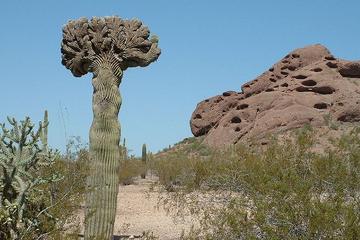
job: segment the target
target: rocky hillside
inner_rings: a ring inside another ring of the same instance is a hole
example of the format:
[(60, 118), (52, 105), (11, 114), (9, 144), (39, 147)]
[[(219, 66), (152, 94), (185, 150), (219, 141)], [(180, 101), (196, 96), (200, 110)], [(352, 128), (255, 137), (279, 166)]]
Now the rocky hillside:
[(190, 124), (193, 136), (204, 136), (204, 143), (216, 147), (232, 144), (247, 139), (260, 138), (270, 133), (279, 132), (300, 127), (307, 123), (315, 127), (321, 127), (327, 125), (329, 120), (341, 123), (350, 122), (360, 122), (360, 61), (349, 61), (336, 58), (323, 45), (314, 45), (294, 50), (257, 78), (242, 85), (241, 92), (229, 91), (202, 101), (197, 106), (191, 117)]

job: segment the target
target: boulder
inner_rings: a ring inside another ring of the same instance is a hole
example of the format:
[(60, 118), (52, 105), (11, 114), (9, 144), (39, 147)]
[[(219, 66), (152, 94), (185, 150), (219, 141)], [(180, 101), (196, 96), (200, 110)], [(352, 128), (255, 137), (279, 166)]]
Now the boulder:
[(207, 99), (199, 103), (191, 116), (190, 125), (194, 136), (205, 136), (204, 143), (216, 147), (226, 146), (244, 140), (264, 137), (275, 132), (279, 132), (301, 127), (307, 124), (317, 127), (326, 125), (329, 121), (348, 122), (360, 122), (360, 62), (354, 62), (338, 59), (331, 55), (328, 49), (320, 45), (313, 45), (304, 48), (298, 49), (290, 53), (264, 73), (255, 79), (243, 85), (240, 92), (230, 91)]

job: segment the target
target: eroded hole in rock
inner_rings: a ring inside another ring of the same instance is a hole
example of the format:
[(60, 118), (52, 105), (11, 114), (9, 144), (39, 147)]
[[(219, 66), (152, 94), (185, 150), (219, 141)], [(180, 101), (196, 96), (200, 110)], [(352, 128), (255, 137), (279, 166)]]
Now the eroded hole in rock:
[(356, 62), (351, 62), (344, 64), (341, 66), (340, 67), (339, 72), (343, 77), (354, 78), (360, 78), (360, 62), (358, 61)]
[(205, 102), (209, 102), (209, 99), (206, 99)]
[(345, 105), (341, 102), (339, 102), (338, 104), (339, 106), (343, 106)]
[(269, 78), (270, 81), (272, 82), (276, 82), (277, 80), (273, 78)]
[(293, 56), (291, 57), (295, 58), (299, 58), (300, 56), (300, 55), (295, 53), (291, 55)]
[(213, 102), (218, 103), (224, 99), (221, 97), (218, 98)]
[(282, 86), (280, 87), (288, 87), (288, 83), (284, 83), (280, 85)]
[(287, 66), (283, 66), (282, 68), (281, 66), (281, 70), (284, 70), (288, 68)]
[(213, 127), (209, 125), (205, 127), (200, 129), (198, 133), (198, 136), (206, 135), (210, 130), (210, 129)]
[(294, 66), (288, 66), (288, 69), (291, 71), (295, 71), (296, 69), (296, 67)]
[(314, 86), (318, 83), (316, 81), (312, 80), (304, 80), (306, 81), (302, 81), (301, 84), (305, 86)]
[(321, 72), (322, 70), (322, 69), (318, 67), (318, 68), (311, 69), (311, 71), (316, 72)]
[(266, 92), (271, 92), (275, 90), (273, 88), (269, 88), (264, 91)]
[(241, 123), (241, 119), (237, 116), (234, 116), (231, 120), (230, 122), (233, 123)]
[(241, 130), (240, 127), (236, 127), (235, 130), (235, 132), (239, 132)]
[(327, 62), (326, 65), (330, 68), (337, 68), (338, 66), (336, 63), (332, 62)]
[(336, 60), (336, 58), (334, 56), (330, 55), (331, 56), (326, 56), (325, 59), (328, 60)]
[(200, 114), (196, 114), (194, 118), (195, 119), (202, 119), (202, 116)]
[(275, 71), (274, 70), (274, 67), (272, 67), (268, 70), (271, 72)]
[(230, 109), (235, 108), (237, 105), (237, 103), (235, 102), (231, 103), (228, 105), (229, 110)]
[(320, 86), (322, 87), (317, 87), (312, 90), (315, 92), (321, 94), (325, 94), (325, 95), (334, 93), (335, 91), (335, 89), (329, 86)]
[(305, 79), (308, 77), (304, 75), (299, 74), (301, 75), (297, 75), (293, 76), (293, 78), (298, 79)]
[(322, 103), (318, 103), (314, 104), (314, 108), (319, 109), (327, 109), (328, 105), (327, 103), (321, 102)]
[(246, 98), (252, 96), (252, 93), (247, 93), (245, 96)]
[(247, 104), (242, 104), (240, 105), (235, 109), (240, 110), (245, 109), (249, 107), (249, 105)]
[(295, 89), (297, 92), (306, 92), (310, 91), (310, 89), (303, 86), (300, 86)]
[(286, 76), (290, 73), (283, 71), (279, 72), (283, 75), (287, 75)]
[(346, 114), (341, 116), (336, 120), (340, 121), (345, 122), (358, 122), (360, 118), (360, 116), (356, 114)]
[(222, 95), (226, 97), (229, 96), (231, 96), (231, 92), (223, 92), (223, 94)]

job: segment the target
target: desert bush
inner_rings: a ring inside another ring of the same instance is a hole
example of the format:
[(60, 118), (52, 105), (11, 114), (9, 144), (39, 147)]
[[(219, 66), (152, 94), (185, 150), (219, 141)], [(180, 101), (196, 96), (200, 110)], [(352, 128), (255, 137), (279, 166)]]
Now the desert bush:
[(120, 160), (119, 177), (119, 183), (124, 185), (128, 185), (133, 184), (135, 179), (140, 176), (144, 172), (145, 168), (145, 164), (140, 160), (135, 158), (127, 158), (126, 160), (122, 159)]
[(74, 213), (72, 210), (79, 208), (79, 204), (74, 204), (74, 200), (78, 200), (82, 192), (81, 190), (84, 184), (81, 180), (83, 178), (82, 161), (75, 162), (70, 162), (65, 158), (62, 157), (58, 151), (54, 151), (48, 148), (47, 139), (47, 129), (48, 123), (46, 111), (44, 121), (39, 123), (39, 127), (36, 130), (29, 118), (19, 122), (12, 118), (8, 118), (11, 128), (6, 128), (5, 123), (1, 125), (2, 129), (0, 135), (0, 239), (64, 239), (64, 226), (69, 217)]
[(53, 216), (56, 216), (56, 223), (50, 227), (54, 227), (48, 233), (49, 239), (54, 239), (58, 240), (63, 239), (78, 239), (78, 235), (80, 226), (78, 224), (80, 223), (77, 215), (82, 207), (82, 203), (84, 202), (86, 181), (86, 177), (89, 171), (88, 160), (89, 156), (88, 149), (84, 146), (75, 145), (69, 141), (70, 145), (68, 145), (72, 150), (70, 156), (68, 150), (66, 155), (61, 156), (59, 160), (50, 168), (43, 170), (50, 173), (58, 173), (62, 175), (62, 180), (45, 186), (43, 190), (48, 192), (49, 196), (46, 200), (46, 205), (51, 206), (50, 210)]
[[(176, 206), (183, 210), (187, 207), (200, 218), (199, 227), (195, 228), (188, 234), (184, 235), (182, 239), (360, 239), (360, 128), (355, 128), (352, 132), (332, 141), (333, 146), (320, 154), (310, 150), (314, 144), (313, 131), (309, 126), (298, 131), (290, 138), (280, 141), (272, 139), (266, 149), (237, 146), (225, 151), (214, 151), (207, 158), (193, 157), (186, 154), (177, 153), (162, 159), (158, 160), (158, 172), (161, 184), (167, 187), (168, 181), (175, 179), (187, 179), (179, 182), (178, 186), (172, 189), (175, 193), (169, 194), (164, 204)], [(198, 200), (205, 194), (218, 196), (221, 191), (224, 197), (216, 205), (213, 197)]]

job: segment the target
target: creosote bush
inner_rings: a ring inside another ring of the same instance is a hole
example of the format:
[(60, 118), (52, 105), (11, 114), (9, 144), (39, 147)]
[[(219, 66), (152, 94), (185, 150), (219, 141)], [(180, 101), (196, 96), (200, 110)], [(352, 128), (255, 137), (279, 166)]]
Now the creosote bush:
[(126, 160), (121, 160), (120, 162), (119, 179), (119, 183), (123, 185), (129, 185), (134, 183), (135, 178), (139, 177), (143, 172), (144, 167), (144, 163), (141, 161), (137, 159), (133, 158), (129, 158)]
[(360, 239), (360, 128), (354, 128), (349, 134), (345, 134), (340, 138), (332, 141), (333, 146), (322, 153), (318, 153), (311, 150), (315, 142), (313, 130), (308, 126), (296, 132), (291, 138), (280, 141), (273, 139), (266, 148), (250, 148), (238, 145), (225, 151), (214, 151), (208, 156), (192, 155), (182, 150), (169, 153), (155, 160), (155, 170), (159, 176), (159, 182), (166, 189), (172, 191), (163, 202), (170, 208), (178, 208), (178, 215), (186, 209), (199, 217), (200, 221), (199, 227), (195, 227), (188, 233), (183, 235), (181, 239), (311, 239)]

